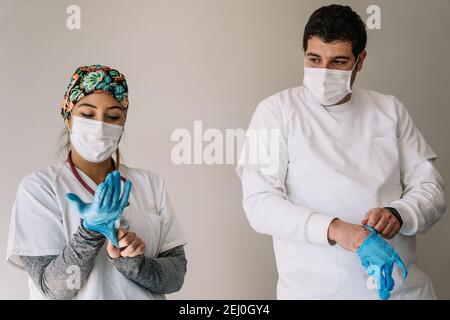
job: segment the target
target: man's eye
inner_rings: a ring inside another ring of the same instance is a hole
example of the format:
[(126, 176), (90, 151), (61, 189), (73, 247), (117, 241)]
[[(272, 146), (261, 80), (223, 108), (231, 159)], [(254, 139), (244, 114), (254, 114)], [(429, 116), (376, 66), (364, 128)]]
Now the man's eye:
[(114, 121), (119, 119), (119, 116), (108, 116), (109, 119), (114, 120)]
[(335, 61), (335, 64), (342, 65), (346, 64), (346, 61)]
[(320, 60), (316, 58), (313, 58), (309, 60), (314, 63), (318, 63), (319, 61)]

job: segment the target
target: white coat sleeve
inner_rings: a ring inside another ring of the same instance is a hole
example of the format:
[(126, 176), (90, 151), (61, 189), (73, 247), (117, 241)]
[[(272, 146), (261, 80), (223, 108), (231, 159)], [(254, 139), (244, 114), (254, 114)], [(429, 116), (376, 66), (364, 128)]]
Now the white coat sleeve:
[(159, 213), (162, 218), (164, 222), (162, 230), (160, 252), (164, 252), (187, 243), (184, 233), (179, 223), (177, 218), (172, 204), (167, 191), (164, 181), (163, 184)]
[(7, 249), (7, 262), (22, 269), (23, 264), (19, 257), (22, 256), (34, 256), (59, 255), (67, 244), (67, 241), (64, 233), (61, 210), (58, 205), (54, 192), (45, 178), (39, 173), (35, 173), (24, 178), (18, 187), (15, 202), (13, 206), (11, 217)]
[(398, 137), (400, 160), (400, 168), (403, 190), (403, 194), (401, 198), (390, 203), (389, 206), (398, 210), (403, 220), (403, 225), (399, 233), (406, 235), (414, 235), (420, 233), (424, 233), (442, 217), (446, 210), (445, 189), (443, 179), (437, 170), (434, 165), (434, 161), (437, 157), (420, 132), (414, 124), (406, 108), (398, 101), (396, 100), (398, 116)]
[(253, 229), (260, 233), (291, 241), (314, 244), (329, 244), (328, 237), (328, 228), (333, 218), (316, 212), (312, 209), (293, 202), (288, 199), (285, 183), (289, 160), (288, 151), (288, 141), (282, 113), (276, 100), (270, 98), (263, 101), (257, 108), (252, 118), (236, 171), (241, 180), (243, 192), (243, 207), (248, 220)]

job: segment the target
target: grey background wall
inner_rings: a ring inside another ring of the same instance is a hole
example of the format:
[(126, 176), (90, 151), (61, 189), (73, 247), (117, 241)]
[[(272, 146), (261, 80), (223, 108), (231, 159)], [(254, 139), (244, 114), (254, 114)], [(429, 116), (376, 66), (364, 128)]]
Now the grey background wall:
[[(190, 241), (187, 249), (189, 268), (184, 289), (168, 298), (257, 299), (274, 299), (277, 275), (270, 237), (256, 234), (249, 226), (241, 208), (240, 184), (232, 165), (173, 165), (170, 159), (170, 152), (175, 143), (170, 141), (171, 132), (179, 127), (193, 130), (193, 122), (201, 119), (205, 128), (246, 128), (257, 103), (265, 97), (283, 89), (301, 84), (303, 63), (301, 40), (304, 25), (313, 10), (330, 1), (304, 0), (170, 0), (124, 1), (34, 1), (0, 0), (0, 103), (2, 119), (0, 127), (1, 154), (0, 161), (0, 256), (4, 258), (10, 212), (18, 183), (23, 176), (58, 160), (57, 139), (64, 125), (59, 115), (59, 105), (71, 75), (77, 66), (98, 63), (114, 66), (128, 77), (131, 104), (123, 147), (125, 163), (132, 166), (152, 169), (166, 179), (180, 221)], [(395, 95), (406, 104), (417, 124), (440, 157), (437, 166), (446, 180), (450, 182), (449, 148), (450, 92), (448, 88), (450, 73), (450, 0), (434, 0), (358, 1), (334, 1), (350, 5), (366, 20), (366, 8), (374, 3), (381, 7), (381, 30), (369, 30), (368, 61), (357, 81), (358, 86)], [(450, 298), (450, 218), (447, 214), (430, 232), (419, 238), (418, 263), (431, 275), (440, 298)], [(0, 299), (28, 298), (26, 275), (0, 262)], [(81, 30), (68, 30), (66, 9), (72, 3), (81, 7)]]

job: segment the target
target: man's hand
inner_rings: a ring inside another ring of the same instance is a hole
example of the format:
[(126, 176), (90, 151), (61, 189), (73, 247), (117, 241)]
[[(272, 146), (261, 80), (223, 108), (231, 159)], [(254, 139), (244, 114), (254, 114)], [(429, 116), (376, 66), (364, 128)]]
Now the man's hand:
[(389, 210), (382, 208), (376, 208), (368, 211), (365, 217), (361, 223), (368, 226), (373, 228), (386, 239), (391, 239), (395, 237), (400, 230), (401, 226), (400, 222)]
[(119, 249), (113, 246), (113, 244), (108, 240), (107, 247), (107, 253), (110, 258), (115, 259), (121, 257), (134, 257), (145, 253), (145, 244), (134, 232), (130, 232), (124, 229), (119, 229), (117, 232), (117, 236), (119, 244)]
[(365, 227), (358, 225), (347, 223), (337, 219), (330, 224), (329, 229), (329, 239), (335, 242), (345, 249), (354, 252), (356, 252), (362, 243), (369, 235), (369, 231)]

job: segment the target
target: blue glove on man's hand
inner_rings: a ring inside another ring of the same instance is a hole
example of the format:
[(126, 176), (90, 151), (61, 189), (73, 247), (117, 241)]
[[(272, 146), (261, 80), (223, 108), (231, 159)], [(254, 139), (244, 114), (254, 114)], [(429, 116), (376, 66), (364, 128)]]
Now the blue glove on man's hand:
[(392, 291), (394, 287), (394, 282), (392, 275), (393, 268), (395, 262), (403, 270), (403, 278), (407, 278), (407, 269), (396, 250), (387, 242), (379, 236), (375, 229), (365, 226), (371, 232), (364, 242), (361, 245), (357, 252), (363, 266), (366, 270), (369, 276), (373, 276), (376, 281), (378, 291), (381, 299), (386, 300), (390, 298), (390, 291)]
[(83, 219), (83, 224), (86, 229), (98, 232), (102, 234), (112, 242), (115, 247), (118, 247), (118, 242), (115, 227), (115, 222), (120, 216), (127, 205), (132, 186), (131, 182), (127, 180), (124, 185), (122, 196), (120, 196), (121, 190), (120, 172), (114, 171), (107, 176), (104, 182), (98, 185), (92, 203), (84, 203), (76, 194), (70, 193), (66, 194), (66, 200), (76, 205)]

